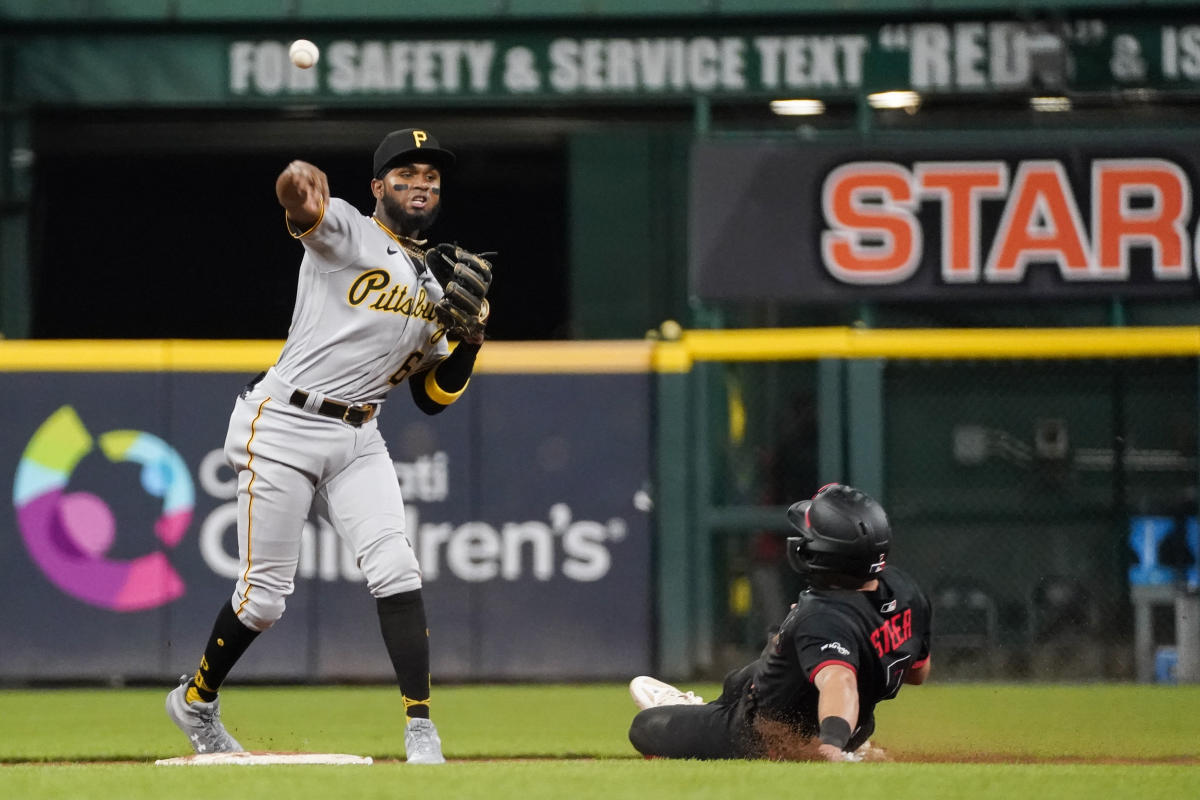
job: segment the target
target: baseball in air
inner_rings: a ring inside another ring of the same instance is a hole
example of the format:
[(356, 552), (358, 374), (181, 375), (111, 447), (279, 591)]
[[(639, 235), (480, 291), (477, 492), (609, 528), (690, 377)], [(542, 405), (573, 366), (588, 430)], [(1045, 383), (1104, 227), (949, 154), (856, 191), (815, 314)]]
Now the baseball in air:
[(307, 69), (316, 64), (319, 58), (319, 49), (312, 41), (305, 39), (298, 39), (291, 44), (289, 51), (289, 56), (292, 63), (297, 67), (303, 69)]

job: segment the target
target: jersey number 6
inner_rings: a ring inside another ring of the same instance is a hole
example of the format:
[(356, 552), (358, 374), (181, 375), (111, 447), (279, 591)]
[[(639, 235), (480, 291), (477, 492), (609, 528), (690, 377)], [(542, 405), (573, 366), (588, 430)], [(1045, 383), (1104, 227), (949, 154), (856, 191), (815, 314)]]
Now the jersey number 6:
[(388, 380), (391, 385), (395, 386), (402, 382), (416, 366), (420, 363), (423, 356), (423, 352), (419, 350), (415, 350), (408, 355), (396, 372), (391, 375)]

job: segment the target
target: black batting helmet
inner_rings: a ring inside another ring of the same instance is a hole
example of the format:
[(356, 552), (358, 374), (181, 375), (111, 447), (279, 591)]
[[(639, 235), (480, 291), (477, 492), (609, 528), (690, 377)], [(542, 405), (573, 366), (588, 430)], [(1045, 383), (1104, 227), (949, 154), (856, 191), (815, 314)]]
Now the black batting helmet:
[(846, 485), (834, 483), (821, 488), (811, 499), (795, 503), (787, 511), (788, 520), (800, 535), (787, 538), (787, 555), (790, 566), (799, 573), (809, 575), (844, 575), (867, 580), (885, 568), (891, 541), (890, 523), (881, 505), (862, 491)]

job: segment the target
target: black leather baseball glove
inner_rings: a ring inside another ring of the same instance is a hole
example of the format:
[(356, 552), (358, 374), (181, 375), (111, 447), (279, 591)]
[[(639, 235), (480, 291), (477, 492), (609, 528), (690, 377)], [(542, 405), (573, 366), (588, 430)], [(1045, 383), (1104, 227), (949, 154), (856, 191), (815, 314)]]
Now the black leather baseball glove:
[(425, 263), (443, 287), (444, 297), (433, 307), (438, 320), (449, 336), (472, 342), (482, 342), (487, 318), (490, 310), (486, 295), (492, 281), (492, 264), (483, 256), (494, 256), (494, 253), (474, 254), (454, 244), (442, 243), (425, 252)]

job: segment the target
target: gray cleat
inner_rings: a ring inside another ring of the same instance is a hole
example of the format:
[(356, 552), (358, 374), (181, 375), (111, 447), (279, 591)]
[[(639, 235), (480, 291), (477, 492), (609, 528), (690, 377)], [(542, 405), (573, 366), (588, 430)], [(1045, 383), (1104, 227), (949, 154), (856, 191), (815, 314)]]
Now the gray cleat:
[(441, 741), (435, 725), (431, 720), (422, 718), (414, 718), (409, 720), (405, 733), (405, 746), (408, 764), (444, 764), (445, 760), (442, 753)]
[(188, 704), (186, 696), (190, 676), (185, 675), (180, 677), (180, 685), (168, 694), (166, 700), (166, 710), (169, 717), (187, 736), (195, 752), (201, 754), (229, 752), (244, 752), (244, 748), (228, 733), (220, 721), (219, 698), (211, 702), (194, 701)]

